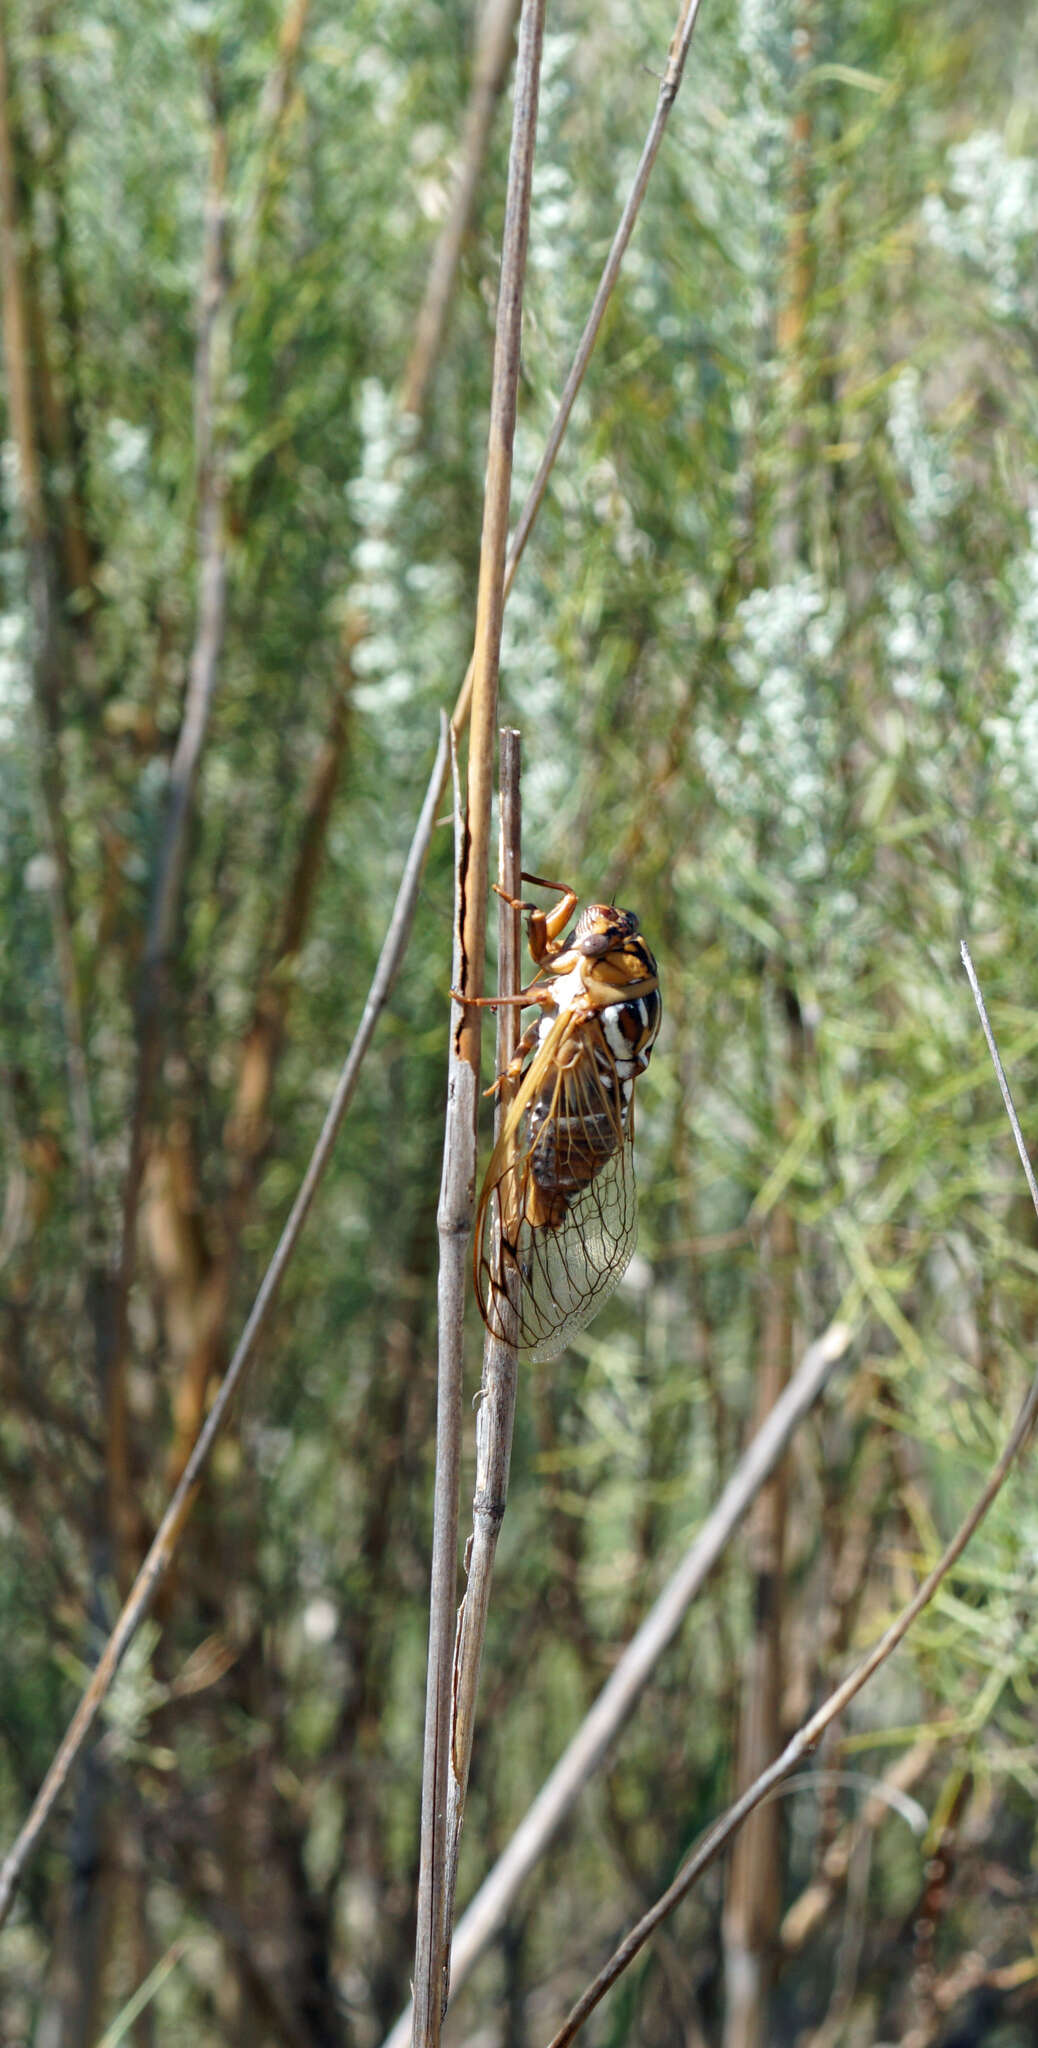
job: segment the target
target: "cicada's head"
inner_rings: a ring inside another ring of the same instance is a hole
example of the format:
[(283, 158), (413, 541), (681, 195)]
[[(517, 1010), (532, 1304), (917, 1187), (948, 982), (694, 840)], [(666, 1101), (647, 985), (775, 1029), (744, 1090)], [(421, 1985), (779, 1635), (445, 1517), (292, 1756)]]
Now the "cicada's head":
[(576, 924), (573, 940), (573, 950), (582, 953), (588, 958), (599, 959), (615, 951), (623, 952), (627, 941), (640, 932), (640, 921), (635, 913), (609, 905), (591, 904), (582, 913)]

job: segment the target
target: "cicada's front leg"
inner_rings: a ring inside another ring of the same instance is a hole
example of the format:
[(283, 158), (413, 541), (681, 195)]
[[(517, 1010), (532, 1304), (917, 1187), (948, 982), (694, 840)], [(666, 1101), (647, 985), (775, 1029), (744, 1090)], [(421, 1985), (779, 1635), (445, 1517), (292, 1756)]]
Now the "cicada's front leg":
[(645, 999), (659, 990), (659, 979), (657, 974), (623, 984), (617, 984), (599, 977), (591, 970), (584, 976), (583, 993), (588, 1009), (595, 1010), (613, 1005), (620, 1001), (632, 1003)]
[(569, 922), (578, 900), (577, 892), (566, 886), (523, 871), (521, 880), (559, 893), (562, 900), (552, 911), (546, 912), (529, 902), (509, 896), (495, 884), (495, 891), (513, 908), (528, 914), (528, 943), (531, 957), (538, 967), (549, 964), (561, 951), (561, 936)]
[[(523, 872), (520, 880), (561, 892), (562, 900), (551, 912), (545, 912), (532, 903), (510, 896), (496, 884), (492, 885), (496, 893), (513, 908), (529, 915), (528, 940), (531, 957), (538, 969), (554, 964), (561, 952), (561, 935), (569, 921), (578, 900), (577, 893), (566, 886)], [(501, 1005), (523, 1006), (544, 1000), (547, 988), (536, 976), (533, 983), (515, 994), (478, 997), (467, 997), (452, 988), (449, 993), (455, 1001), (493, 1009)]]

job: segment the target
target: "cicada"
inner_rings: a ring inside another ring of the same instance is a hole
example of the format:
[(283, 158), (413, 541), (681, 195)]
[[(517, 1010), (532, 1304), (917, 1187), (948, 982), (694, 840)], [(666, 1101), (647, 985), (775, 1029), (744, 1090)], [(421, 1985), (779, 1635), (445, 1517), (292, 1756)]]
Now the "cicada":
[(474, 1277), (480, 1311), (492, 1334), (514, 1341), (535, 1360), (551, 1359), (597, 1312), (626, 1271), (636, 1239), (636, 1193), (633, 1169), (633, 1088), (648, 1064), (663, 1013), (657, 965), (633, 912), (594, 902), (581, 913), (570, 936), (563, 936), (579, 900), (572, 888), (523, 873), (522, 880), (560, 893), (561, 901), (550, 913), (511, 898), (513, 907), (529, 912), (529, 949), (538, 971), (532, 984), (507, 1001), (539, 1007), (541, 1013), (525, 1030), (503, 1080), (517, 1084), (483, 1182), (475, 1230)]

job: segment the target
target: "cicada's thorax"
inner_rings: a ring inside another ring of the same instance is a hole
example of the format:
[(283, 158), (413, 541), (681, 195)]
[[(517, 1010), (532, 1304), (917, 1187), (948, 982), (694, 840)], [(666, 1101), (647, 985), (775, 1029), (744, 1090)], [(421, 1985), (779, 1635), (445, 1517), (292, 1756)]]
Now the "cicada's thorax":
[[(560, 964), (564, 969), (553, 987), (554, 1013), (541, 1020), (540, 1037), (542, 1043), (561, 1017), (569, 1020), (555, 1069), (527, 1110), (526, 1133), (530, 1170), (526, 1201), (527, 1221), (533, 1226), (559, 1226), (574, 1198), (629, 1138), (634, 1079), (646, 1069), (661, 1018), (657, 963), (641, 936), (635, 914), (593, 904), (583, 914)], [(566, 1087), (560, 1091), (558, 1067), (565, 1067)], [(645, 990), (624, 997), (624, 988)]]

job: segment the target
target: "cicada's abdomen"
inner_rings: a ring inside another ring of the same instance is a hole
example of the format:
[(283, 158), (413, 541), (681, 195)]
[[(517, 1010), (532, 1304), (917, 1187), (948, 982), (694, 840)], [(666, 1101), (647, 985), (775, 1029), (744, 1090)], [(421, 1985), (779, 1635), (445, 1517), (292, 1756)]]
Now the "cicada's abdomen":
[(526, 1209), (527, 1220), (534, 1227), (559, 1227), (574, 1196), (592, 1180), (625, 1140), (626, 1118), (620, 1087), (612, 1073), (602, 1071), (594, 1058), (574, 1071), (572, 1083), (563, 1093), (565, 1109), (559, 1107), (559, 1089), (553, 1077), (530, 1108), (527, 1118), (529, 1176)]
[[(609, 1005), (589, 1019), (582, 1035), (582, 1059), (575, 1059), (567, 1087), (560, 1089), (556, 1075), (550, 1075), (526, 1114), (526, 1131), (529, 1166), (525, 1209), (526, 1219), (533, 1228), (559, 1228), (575, 1197), (587, 1186), (629, 1138), (634, 1080), (647, 1066), (660, 1021), (661, 1005), (657, 990), (645, 997)], [(655, 973), (655, 963), (643, 944), (647, 973)]]

